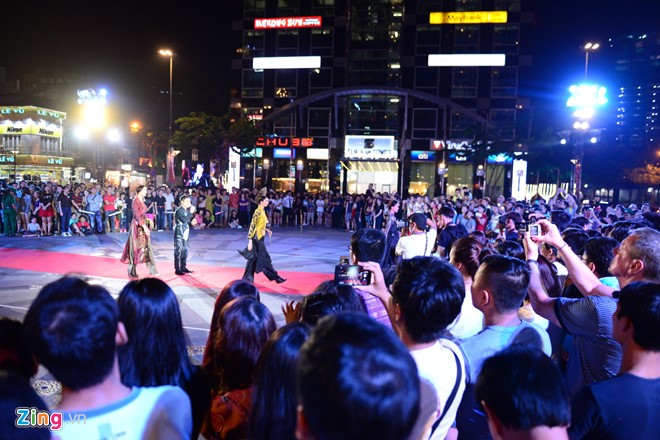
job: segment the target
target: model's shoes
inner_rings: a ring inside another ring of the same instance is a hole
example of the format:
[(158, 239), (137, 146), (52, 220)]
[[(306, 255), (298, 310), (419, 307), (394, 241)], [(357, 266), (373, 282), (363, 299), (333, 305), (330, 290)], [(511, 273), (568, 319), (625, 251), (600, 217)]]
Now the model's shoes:
[(138, 275), (134, 266), (132, 268), (130, 264), (128, 268), (128, 273), (129, 277), (134, 279), (138, 278)]
[(182, 272), (189, 274), (191, 274), (195, 272), (185, 267), (181, 269), (181, 273)]
[(186, 275), (186, 272), (179, 270), (177, 270), (176, 269), (175, 274), (180, 276), (182, 275)]
[(279, 277), (275, 279), (276, 283), (280, 284), (286, 282), (287, 280), (287, 279), (280, 277), (282, 276), (277, 276)]

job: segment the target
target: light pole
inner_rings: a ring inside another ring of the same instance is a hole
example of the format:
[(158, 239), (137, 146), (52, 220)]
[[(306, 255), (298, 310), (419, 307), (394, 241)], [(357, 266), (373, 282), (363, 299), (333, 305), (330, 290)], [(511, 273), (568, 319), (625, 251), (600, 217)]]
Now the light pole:
[(169, 118), (168, 141), (168, 147), (166, 159), (166, 181), (171, 182), (175, 182), (174, 165), (174, 149), (171, 144), (172, 132), (172, 112), (173, 104), (172, 106), (173, 94), (173, 62), (174, 52), (169, 49), (161, 49), (157, 52), (162, 56), (169, 57)]
[(585, 80), (587, 79), (588, 75), (588, 67), (589, 53), (598, 49), (600, 45), (598, 44), (600, 43), (594, 43), (589, 42), (584, 45), (585, 54)]

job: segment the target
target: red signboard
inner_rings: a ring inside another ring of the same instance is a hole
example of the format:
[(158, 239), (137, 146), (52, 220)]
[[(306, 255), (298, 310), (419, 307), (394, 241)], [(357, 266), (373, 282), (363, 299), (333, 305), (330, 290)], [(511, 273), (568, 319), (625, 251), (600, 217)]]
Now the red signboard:
[(313, 147), (313, 138), (297, 138), (275, 137), (258, 137), (255, 144), (258, 147), (286, 147), (290, 148), (292, 147), (296, 148), (301, 147)]
[(297, 28), (314, 28), (321, 27), (322, 20), (320, 16), (306, 16), (304, 17), (287, 17), (265, 18), (256, 18), (254, 22), (254, 29), (274, 29)]

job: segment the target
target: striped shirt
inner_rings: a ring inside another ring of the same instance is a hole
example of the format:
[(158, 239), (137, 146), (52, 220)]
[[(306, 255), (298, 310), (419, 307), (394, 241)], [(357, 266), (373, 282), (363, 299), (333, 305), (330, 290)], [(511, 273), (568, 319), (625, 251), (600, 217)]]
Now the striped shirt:
[(569, 334), (574, 336), (565, 373), (569, 394), (573, 397), (583, 386), (612, 377), (618, 373), (621, 364), (622, 356), (621, 347), (612, 337), (612, 316), (616, 308), (616, 300), (608, 297), (598, 296), (588, 296), (580, 299), (558, 298), (555, 302), (555, 312), (559, 322), (564, 330)]

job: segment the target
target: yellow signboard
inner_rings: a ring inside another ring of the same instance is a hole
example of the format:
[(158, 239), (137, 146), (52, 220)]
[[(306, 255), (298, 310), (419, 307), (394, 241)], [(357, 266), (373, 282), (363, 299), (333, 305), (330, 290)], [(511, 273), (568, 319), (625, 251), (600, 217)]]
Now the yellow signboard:
[(10, 121), (4, 121), (6, 122), (0, 125), (0, 135), (37, 135), (45, 137), (58, 138), (58, 139), (62, 137), (62, 128), (59, 126), (51, 125), (29, 124), (21, 123), (15, 124)]
[(492, 23), (506, 23), (508, 19), (508, 15), (507, 11), (465, 11), (463, 12), (434, 12), (430, 13), (429, 22), (431, 24), (469, 24)]

